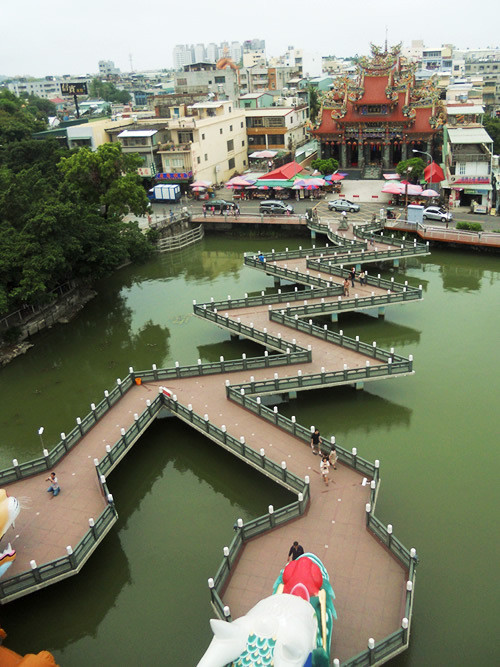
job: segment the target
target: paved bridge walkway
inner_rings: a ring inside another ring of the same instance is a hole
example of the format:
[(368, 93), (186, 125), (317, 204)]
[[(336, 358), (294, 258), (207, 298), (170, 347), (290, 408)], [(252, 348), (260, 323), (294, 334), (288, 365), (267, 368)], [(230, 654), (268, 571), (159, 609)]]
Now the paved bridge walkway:
[[(310, 502), (292, 521), (245, 541), (220, 592), (233, 617), (246, 613), (262, 596), (269, 594), (294, 538), (321, 558), (329, 572), (337, 598), (338, 620), (334, 626), (332, 655), (344, 662), (366, 648), (369, 637), (386, 646), (388, 634), (401, 632), (402, 617), (411, 615), (411, 597), (405, 583), (414, 579), (412, 559), (393, 555), (391, 536), (371, 513), (378, 489), (378, 468), (371, 466), (372, 476), (355, 471), (356, 455), (338, 446), (340, 461), (327, 487), (320, 478), (319, 457), (312, 454), (303, 430), (287, 429), (271, 422), (273, 417), (259, 417), (252, 408), (240, 406), (229, 391), (235, 386), (236, 396), (292, 393), (305, 389), (393, 378), (413, 372), (412, 361), (328, 331), (287, 314), (289, 294), (246, 298), (246, 305), (224, 302), (195, 305), (195, 314), (209, 319), (232, 334), (245, 336), (279, 352), (258, 360), (226, 361), (186, 368), (135, 373), (98, 405), (77, 429), (62, 440), (64, 448), (73, 437), (76, 442), (55, 466), (47, 457), (45, 470), (4, 485), (12, 496), (31, 499), (31, 507), (21, 512), (14, 531), (9, 537), (18, 555), (6, 578), (0, 582), (0, 599), (3, 603), (77, 572), (116, 520), (116, 510), (100, 468), (109, 472), (158, 415), (160, 398), (166, 402), (166, 407), (218, 443), (258, 468), (254, 454), (266, 450), (262, 455), (283, 472), (283, 484), (290, 489), (295, 488), (285, 475), (304, 480)], [(88, 539), (90, 518), (95, 519), (112, 507), (113, 513), (82, 558), (76, 562), (77, 545)], [(45, 492), (47, 469), (55, 467), (63, 489), (57, 499)], [(237, 452), (226, 443), (226, 435), (242, 442), (254, 459)], [(398, 635), (399, 645), (391, 649), (393, 654), (406, 647), (409, 634)], [(25, 474), (15, 468), (0, 472), (0, 480)], [(379, 540), (366, 528), (370, 520), (377, 521)], [(160, 387), (167, 385), (174, 399), (165, 398)], [(362, 482), (367, 477), (374, 480), (373, 486)], [(132, 384), (139, 375), (143, 384)], [(280, 481), (275, 471), (267, 474)], [(322, 271), (325, 280), (332, 277)], [(202, 416), (193, 422), (193, 414)]]

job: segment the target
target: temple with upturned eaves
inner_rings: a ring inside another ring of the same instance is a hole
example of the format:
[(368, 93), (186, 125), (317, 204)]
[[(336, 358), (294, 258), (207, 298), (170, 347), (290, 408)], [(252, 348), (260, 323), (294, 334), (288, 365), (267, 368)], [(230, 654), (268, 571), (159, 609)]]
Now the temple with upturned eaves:
[(415, 64), (408, 62), (401, 54), (401, 44), (388, 49), (386, 45), (383, 49), (371, 44), (371, 56), (356, 58), (357, 73), (354, 77), (344, 76), (334, 81), (332, 88), (322, 99), (316, 126), (311, 127), (311, 133), (320, 143), (320, 158), (336, 158), (341, 168), (360, 169), (365, 176), (375, 176), (383, 170), (390, 170), (400, 161), (415, 156), (411, 150), (424, 151), (432, 155), (441, 145), (441, 129), (446, 119), (444, 107), (439, 98), (439, 91), (433, 78), (416, 88), (415, 81)]

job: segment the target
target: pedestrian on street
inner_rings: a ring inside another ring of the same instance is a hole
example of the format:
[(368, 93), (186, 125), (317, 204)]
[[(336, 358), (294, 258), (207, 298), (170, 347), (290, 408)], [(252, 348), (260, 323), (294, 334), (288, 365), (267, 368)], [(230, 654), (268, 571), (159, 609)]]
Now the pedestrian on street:
[(174, 214), (171, 208), (170, 210), (170, 214), (169, 212), (170, 217), (170, 221), (172, 222), (174, 217)]
[(60, 492), (60, 487), (55, 472), (51, 472), (50, 476), (44, 481), (49, 481), (50, 485), (47, 491), (53, 494), (53, 497), (57, 496)]
[(322, 458), (320, 462), (320, 468), (324, 483), (327, 485), (329, 484), (329, 479), (328, 475), (329, 475), (330, 464), (329, 457), (327, 454), (323, 454)]
[(350, 272), (349, 277), (351, 281), (351, 284), (354, 289), (355, 285), (355, 282), (356, 270), (353, 266)]
[(304, 550), (302, 546), (297, 542), (299, 541), (294, 541), (289, 551), (288, 558), (288, 562), (295, 560), (300, 556), (304, 554)]
[(336, 463), (338, 459), (336, 448), (334, 444), (332, 444), (331, 449), (329, 456), (330, 465), (332, 466), (334, 470), (337, 470)]
[(206, 218), (206, 213), (207, 213), (206, 209), (206, 205), (204, 204), (203, 203), (202, 209), (203, 213), (203, 217)]
[(211, 213), (213, 217), (215, 214), (215, 207), (213, 206), (211, 206)]
[(313, 452), (315, 455), (320, 453), (320, 443), (321, 441), (320, 436), (320, 432), (316, 427), (313, 433), (312, 431), (311, 438), (311, 448)]

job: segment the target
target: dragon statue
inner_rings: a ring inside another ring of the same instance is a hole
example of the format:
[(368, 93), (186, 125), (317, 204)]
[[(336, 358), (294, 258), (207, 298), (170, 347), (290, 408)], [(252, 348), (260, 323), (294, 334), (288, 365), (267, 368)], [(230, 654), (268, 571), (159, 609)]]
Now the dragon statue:
[[(20, 506), (17, 499), (8, 495), (4, 489), (0, 489), (0, 541), (10, 526), (13, 525), (20, 511)], [(16, 557), (16, 552), (9, 543), (7, 547), (0, 553), (0, 578), (12, 564)]]
[(286, 565), (275, 582), (272, 595), (259, 601), (247, 614), (230, 623), (214, 619), (210, 621), (214, 636), (198, 667), (223, 667), (228, 664), (234, 667), (249, 667), (253, 665), (283, 667), (329, 667), (333, 619), (337, 617), (333, 602), (335, 596), (325, 567), (317, 556), (307, 553)]

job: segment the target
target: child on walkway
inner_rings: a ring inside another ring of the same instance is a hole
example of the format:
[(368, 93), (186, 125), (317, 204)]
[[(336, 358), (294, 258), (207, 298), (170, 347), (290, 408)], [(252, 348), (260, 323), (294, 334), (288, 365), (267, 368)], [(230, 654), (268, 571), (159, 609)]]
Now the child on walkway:
[(329, 486), (329, 481), (328, 474), (329, 476), (330, 463), (329, 458), (327, 454), (323, 454), (320, 464), (320, 468), (324, 483)]

